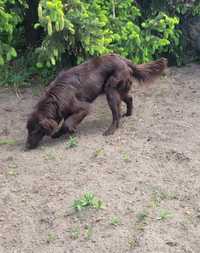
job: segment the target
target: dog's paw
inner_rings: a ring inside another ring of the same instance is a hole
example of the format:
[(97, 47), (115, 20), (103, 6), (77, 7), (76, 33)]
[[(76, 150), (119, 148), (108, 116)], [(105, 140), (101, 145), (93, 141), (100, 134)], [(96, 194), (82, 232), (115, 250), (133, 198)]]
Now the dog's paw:
[(128, 117), (127, 113), (125, 113), (121, 116), (124, 117)]
[(60, 132), (58, 132), (54, 134), (50, 137), (54, 139), (58, 138), (64, 134)]
[(124, 117), (129, 117), (133, 114), (127, 113), (125, 113), (121, 116)]
[(107, 129), (103, 134), (103, 136), (106, 136), (113, 135), (115, 131), (115, 129), (111, 128), (113, 129)]

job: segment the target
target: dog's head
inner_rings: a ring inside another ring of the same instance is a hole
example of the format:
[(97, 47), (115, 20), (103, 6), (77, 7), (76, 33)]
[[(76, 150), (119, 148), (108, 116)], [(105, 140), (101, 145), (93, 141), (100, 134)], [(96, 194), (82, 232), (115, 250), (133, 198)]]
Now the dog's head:
[(51, 136), (58, 127), (58, 125), (56, 121), (52, 119), (48, 118), (44, 118), (43, 116), (36, 112), (33, 112), (28, 119), (27, 123), (28, 137), (27, 135), (26, 148), (29, 149), (33, 149), (37, 147), (39, 143), (45, 135)]

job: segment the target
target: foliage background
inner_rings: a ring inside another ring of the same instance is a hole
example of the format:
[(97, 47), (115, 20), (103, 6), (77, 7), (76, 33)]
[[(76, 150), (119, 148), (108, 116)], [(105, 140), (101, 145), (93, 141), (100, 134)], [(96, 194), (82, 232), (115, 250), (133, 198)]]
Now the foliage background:
[(90, 57), (110, 52), (115, 52), (129, 58), (136, 63), (145, 62), (161, 56), (168, 56), (174, 64), (183, 65), (184, 59), (185, 46), (181, 26), (187, 17), (200, 15), (200, 5), (199, 1), (173, 0), (168, 1), (150, 0), (122, 0), (56, 0), (52, 1), (44, 0), (0, 0), (0, 63), (1, 69), (0, 84), (16, 86), (29, 85), (35, 82), (42, 82), (47, 83), (53, 76), (55, 72), (63, 66), (68, 67), (78, 64)]

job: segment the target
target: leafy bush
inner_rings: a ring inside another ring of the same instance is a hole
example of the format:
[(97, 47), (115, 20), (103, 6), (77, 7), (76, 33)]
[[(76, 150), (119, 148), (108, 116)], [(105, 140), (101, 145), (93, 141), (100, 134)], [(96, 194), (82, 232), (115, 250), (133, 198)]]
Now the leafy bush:
[(66, 52), (74, 57), (76, 63), (84, 60), (89, 55), (96, 55), (108, 52), (107, 46), (111, 41), (111, 31), (105, 28), (108, 23), (108, 19), (104, 10), (102, 10), (98, 0), (92, 1), (81, 1), (77, 0), (65, 1), (57, 0), (53, 2), (44, 0), (40, 2), (38, 9), (39, 11), (39, 23), (37, 26), (41, 25), (47, 33), (42, 43), (41, 47), (36, 50), (39, 56), (38, 67), (42, 67), (45, 61), (47, 66), (54, 65), (61, 59), (61, 55)]
[[(0, 78), (0, 85), (11, 84), (17, 86), (27, 83), (37, 75), (43, 76), (49, 80), (49, 73), (53, 73), (61, 64), (65, 66), (71, 66), (82, 62), (89, 57), (110, 52), (115, 52), (131, 59), (136, 63), (145, 62), (162, 55), (167, 56), (172, 54), (179, 66), (182, 62), (184, 47), (180, 26), (186, 17), (200, 14), (200, 5), (199, 1), (173, 0), (168, 1), (150, 0), (123, 0), (56, 0), (52, 1), (48, 0), (19, 1), (15, 0), (4, 0), (0, 2), (0, 65), (3, 65), (4, 73)], [(27, 27), (38, 34), (36, 42), (34, 38), (29, 44), (26, 32)], [(29, 14), (30, 10), (33, 14), (34, 18)], [(17, 60), (12, 60), (17, 57)]]
[[(166, 50), (166, 56), (171, 57), (175, 61), (177, 65), (181, 65), (184, 63), (187, 52), (187, 44), (184, 32), (182, 32), (184, 29), (184, 24), (189, 22), (189, 19), (194, 16), (200, 16), (200, 0), (171, 0), (167, 1), (153, 0), (142, 0), (144, 1), (136, 0), (140, 3), (141, 11), (142, 9), (142, 14), (145, 19), (151, 17), (151, 18), (159, 12), (163, 12), (169, 16), (175, 17), (179, 19), (179, 23), (173, 31), (174, 40), (170, 40), (170, 44), (168, 50)], [(194, 59), (197, 59), (196, 55)]]
[(5, 0), (0, 2), (0, 65), (2, 65), (6, 62), (11, 60), (11, 59), (16, 57), (17, 55), (15, 48), (13, 46), (14, 41), (13, 40), (13, 35), (15, 30), (17, 26), (21, 21), (21, 17), (20, 16), (17, 12), (19, 10), (15, 7), (14, 9), (15, 0)]
[(39, 69), (35, 66), (34, 62), (37, 60), (35, 55), (33, 51), (29, 51), (27, 52), (26, 52), (18, 58), (8, 64), (3, 65), (1, 68), (0, 82), (0, 86), (4, 86), (16, 88), (21, 87), (25, 87), (30, 86), (33, 84), (37, 85), (38, 84), (46, 85), (48, 82), (54, 78), (56, 69), (51, 67), (52, 68), (47, 68)]
[(120, 1), (101, 1), (97, 0), (91, 1), (69, 1), (65, 4), (66, 1), (57, 0), (53, 2), (47, 1), (41, 1), (39, 7), (39, 19), (40, 23), (35, 26), (41, 25), (46, 30), (46, 36), (40, 48), (38, 48), (39, 58), (38, 67), (42, 67), (45, 62), (47, 66), (54, 65), (61, 59), (61, 55), (66, 51), (73, 55), (77, 62), (79, 63), (89, 56), (98, 55), (109, 52), (115, 52), (130, 58), (137, 63), (147, 61), (153, 58), (156, 53), (161, 53), (168, 50), (171, 42), (178, 43), (178, 34), (174, 33), (174, 30), (179, 21), (177, 17), (168, 17), (165, 13), (161, 12), (156, 15), (152, 18), (147, 19), (142, 22), (138, 19), (142, 17), (140, 10), (132, 0)]

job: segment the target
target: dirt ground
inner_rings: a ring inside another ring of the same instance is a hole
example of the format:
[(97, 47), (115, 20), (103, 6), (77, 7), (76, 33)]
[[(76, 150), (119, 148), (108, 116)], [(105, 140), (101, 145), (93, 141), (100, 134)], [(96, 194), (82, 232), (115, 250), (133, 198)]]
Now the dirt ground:
[[(129, 118), (123, 118), (120, 128), (115, 135), (107, 137), (101, 135), (111, 122), (111, 115), (104, 97), (99, 97), (93, 106), (93, 112), (80, 126), (76, 135), (78, 146), (67, 150), (67, 137), (56, 140), (44, 139), (39, 148), (29, 152), (24, 152), (24, 144), (26, 136), (25, 128), (27, 116), (33, 106), (38, 99), (36, 88), (23, 90), (18, 97), (15, 92), (4, 89), (0, 89), (0, 253), (124, 253), (128, 252), (139, 253), (200, 253), (200, 69), (199, 65), (190, 65), (180, 69), (174, 68), (169, 69), (166, 76), (157, 81), (147, 88), (143, 87), (133, 89), (135, 107), (133, 116)], [(105, 209), (87, 209), (77, 213), (72, 206), (74, 201), (88, 192), (91, 192), (104, 203)], [(4, 141), (10, 142), (5, 145)]]

